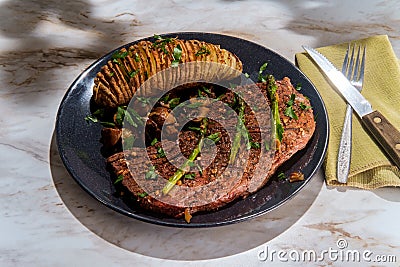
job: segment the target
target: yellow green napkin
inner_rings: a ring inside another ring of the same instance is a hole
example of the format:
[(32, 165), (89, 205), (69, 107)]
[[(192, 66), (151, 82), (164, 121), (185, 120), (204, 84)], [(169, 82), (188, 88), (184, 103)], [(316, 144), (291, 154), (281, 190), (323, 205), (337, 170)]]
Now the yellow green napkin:
[[(381, 35), (350, 42), (367, 46), (366, 53), (366, 66), (362, 93), (371, 103), (374, 109), (378, 110), (387, 117), (396, 128), (400, 130), (400, 66), (396, 56), (386, 35)], [(352, 160), (347, 185), (365, 189), (373, 189), (386, 186), (400, 186), (400, 170), (390, 162), (382, 150), (364, 130), (355, 114), (353, 115)], [(346, 103), (326, 79), (311, 59), (304, 53), (299, 53), (295, 55), (296, 63), (301, 70), (312, 82), (320, 93), (326, 106), (330, 123), (330, 136), (327, 154), (324, 164), (327, 185), (343, 185), (337, 182), (337, 154), (344, 118)], [(316, 49), (324, 55), (340, 70), (349, 43), (345, 43)]]

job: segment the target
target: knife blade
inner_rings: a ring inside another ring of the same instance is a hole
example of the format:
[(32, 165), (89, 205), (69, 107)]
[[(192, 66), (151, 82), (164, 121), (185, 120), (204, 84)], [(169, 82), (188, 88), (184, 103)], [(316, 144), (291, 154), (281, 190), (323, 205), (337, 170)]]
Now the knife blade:
[(319, 67), (331, 83), (347, 102), (351, 105), (353, 109), (360, 118), (361, 122), (370, 134), (374, 137), (377, 142), (390, 158), (397, 167), (400, 168), (400, 133), (378, 110), (373, 110), (371, 105), (369, 102), (350, 82), (326, 57), (314, 49), (304, 45), (303, 48), (310, 56)]

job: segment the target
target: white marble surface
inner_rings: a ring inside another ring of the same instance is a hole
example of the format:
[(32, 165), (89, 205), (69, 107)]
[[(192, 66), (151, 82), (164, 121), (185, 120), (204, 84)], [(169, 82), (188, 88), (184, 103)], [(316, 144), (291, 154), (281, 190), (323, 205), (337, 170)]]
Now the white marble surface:
[[(371, 259), (377, 255), (395, 255), (398, 263), (359, 262), (358, 266), (400, 266), (400, 193), (398, 188), (385, 188), (373, 191), (327, 188), (323, 181), (323, 172), (319, 172), (307, 187), (292, 200), (273, 212), (247, 222), (213, 229), (177, 229), (151, 225), (127, 218), (106, 208), (87, 195), (70, 177), (61, 163), (54, 141), (54, 125), (58, 106), (66, 90), (78, 74), (97, 58), (119, 45), (156, 33), (183, 31), (200, 31), (224, 33), (245, 38), (273, 49), (292, 61), (303, 43), (316, 47), (379, 34), (388, 34), (396, 53), (400, 57), (400, 6), (397, 1), (264, 1), (260, 0), (236, 1), (194, 1), (174, 0), (162, 1), (150, 0), (144, 1), (112, 0), (86, 1), (2, 0), (0, 4), (0, 173), (0, 266), (249, 266), (284, 265), (276, 256), (265, 261), (258, 260), (259, 253), (266, 248), (270, 251), (313, 250), (319, 253), (330, 248), (337, 249), (337, 241), (342, 238), (348, 242), (347, 250), (372, 251)], [(341, 266), (355, 264), (339, 260), (335, 261), (326, 256), (323, 262), (299, 261), (297, 265), (326, 265)], [(288, 266), (296, 263), (289, 259)]]

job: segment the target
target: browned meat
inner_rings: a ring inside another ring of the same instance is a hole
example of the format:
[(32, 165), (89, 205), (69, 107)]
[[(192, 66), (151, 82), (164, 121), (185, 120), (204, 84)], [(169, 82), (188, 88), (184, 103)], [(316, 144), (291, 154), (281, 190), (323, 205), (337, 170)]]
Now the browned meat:
[(104, 127), (106, 128), (102, 128), (101, 135), (102, 136), (101, 141), (106, 149), (108, 149), (114, 146), (120, 141), (122, 134), (122, 130), (118, 128), (112, 128)]
[[(182, 205), (187, 195), (182, 194), (182, 202), (178, 201), (173, 202), (168, 195), (163, 196), (160, 192), (155, 192), (157, 198), (151, 195), (147, 195), (138, 183), (137, 179), (133, 179), (127, 165), (134, 169), (135, 173), (145, 177), (151, 165), (163, 179), (167, 179), (175, 173), (177, 169), (172, 163), (180, 150), (186, 158), (197, 144), (198, 138), (196, 133), (191, 131), (182, 131), (179, 136), (179, 148), (172, 141), (163, 141), (162, 148), (170, 153), (168, 158), (159, 156), (159, 150), (161, 142), (146, 148), (151, 162), (143, 161), (133, 149), (126, 156), (122, 151), (106, 159), (115, 175), (123, 175), (122, 184), (134, 195), (141, 206), (147, 210), (176, 217), (183, 217), (186, 210), (186, 215), (201, 211), (210, 211), (218, 209), (239, 198), (243, 198), (256, 191), (267, 183), (278, 167), (300, 150), (304, 148), (313, 135), (315, 128), (314, 116), (309, 100), (296, 90), (291, 84), (289, 78), (285, 78), (278, 82), (279, 109), (284, 131), (280, 149), (275, 151), (270, 157), (271, 165), (261, 166), (262, 179), (255, 182), (254, 170), (260, 159), (261, 149), (252, 147), (249, 151), (250, 155), (247, 162), (243, 162), (239, 158), (230, 171), (226, 174), (229, 159), (231, 144), (227, 132), (223, 130), (221, 125), (214, 121), (209, 121), (208, 134), (220, 132), (222, 136), (216, 144), (216, 156), (211, 164), (202, 166), (201, 160), (199, 164), (202, 172), (196, 170), (197, 166), (191, 167), (192, 179), (183, 178), (177, 186), (192, 187), (198, 203), (205, 199), (213, 199), (213, 201), (203, 204), (196, 205), (197, 202), (189, 206)], [(260, 130), (253, 114), (246, 106), (245, 113), (245, 123), (252, 140), (257, 142), (261, 141)], [(299, 119), (293, 119), (285, 115), (286, 104), (290, 99), (292, 94), (296, 95), (295, 102), (292, 107)], [(145, 191), (158, 190), (154, 179), (144, 180), (148, 186)], [(213, 190), (197, 190), (197, 186), (207, 184), (211, 182), (215, 183)], [(235, 170), (244, 175), (239, 179), (232, 179), (235, 175)], [(266, 96), (266, 84), (258, 84), (258, 85)], [(225, 98), (233, 102), (232, 97), (227, 93)], [(222, 172), (226, 179), (217, 179)], [(240, 172), (240, 168), (244, 168), (244, 172)], [(230, 187), (229, 191), (224, 190)]]

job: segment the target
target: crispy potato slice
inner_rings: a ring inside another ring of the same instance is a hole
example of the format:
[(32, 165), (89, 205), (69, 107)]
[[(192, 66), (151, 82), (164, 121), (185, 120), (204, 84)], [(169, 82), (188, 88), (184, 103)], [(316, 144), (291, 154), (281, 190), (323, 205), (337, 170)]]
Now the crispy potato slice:
[[(141, 85), (142, 85), (152, 76), (161, 71), (171, 67), (173, 61), (174, 49), (179, 45), (183, 51), (179, 63), (196, 62), (194, 61), (219, 63), (230, 67), (240, 72), (242, 71), (242, 64), (239, 58), (231, 52), (220, 48), (220, 46), (197, 40), (182, 40), (175, 38), (157, 40), (155, 43), (148, 41), (141, 41), (136, 44), (131, 46), (127, 50), (124, 48), (119, 51), (123, 56), (111, 59), (106, 65), (101, 68), (94, 81), (93, 96), (96, 103), (101, 106), (110, 107), (115, 107), (128, 104), (131, 99)], [(180, 73), (179, 68), (164, 73), (151, 80), (151, 84), (147, 85), (142, 94), (151, 97), (151, 93), (163, 88), (169, 88), (182, 78), (187, 81), (192, 80), (194, 81), (200, 78), (212, 81), (216, 79), (232, 79), (237, 76), (237, 72), (233, 70), (225, 71), (229, 68), (224, 68), (224, 72), (220, 74), (221, 67), (217, 65), (214, 67), (197, 66), (192, 66), (183, 73)]]

